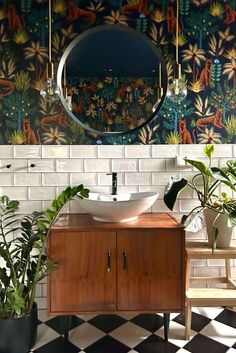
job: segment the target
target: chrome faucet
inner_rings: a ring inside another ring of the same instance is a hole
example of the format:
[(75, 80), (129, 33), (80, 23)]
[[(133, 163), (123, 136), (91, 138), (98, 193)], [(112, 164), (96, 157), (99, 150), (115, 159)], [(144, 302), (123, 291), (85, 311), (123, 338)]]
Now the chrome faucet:
[(112, 190), (111, 195), (117, 195), (117, 173), (115, 172), (111, 172), (113, 173), (107, 173), (107, 175), (112, 175)]

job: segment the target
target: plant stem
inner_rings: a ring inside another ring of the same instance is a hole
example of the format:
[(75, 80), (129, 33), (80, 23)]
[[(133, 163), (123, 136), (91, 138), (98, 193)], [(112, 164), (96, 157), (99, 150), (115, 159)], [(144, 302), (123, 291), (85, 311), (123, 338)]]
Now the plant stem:
[(220, 183), (220, 181), (218, 180), (214, 182), (209, 189), (208, 192), (210, 196), (209, 199), (213, 193), (216, 189)]
[(44, 232), (46, 232), (44, 235), (44, 239), (40, 240), (42, 241), (42, 245), (41, 245), (39, 254), (37, 260), (36, 270), (35, 273), (37, 274), (34, 279), (34, 280), (31, 285), (32, 290), (31, 291), (29, 297), (29, 303), (28, 308), (29, 312), (32, 310), (33, 304), (35, 298), (36, 290), (36, 285), (39, 281), (41, 277), (41, 275), (38, 276), (39, 270), (40, 270), (41, 262), (42, 257), (45, 250), (46, 243), (52, 227), (57, 220), (58, 218), (58, 216), (61, 210), (66, 203), (74, 198), (74, 195), (73, 195), (66, 200), (56, 212), (48, 227)]
[(12, 281), (14, 285), (15, 286), (16, 286), (17, 280), (17, 278), (13, 263), (12, 262), (11, 257), (8, 246), (5, 235), (4, 230), (2, 218), (2, 216), (1, 214), (0, 227), (1, 233), (3, 240), (7, 257), (7, 262), (10, 269), (11, 275), (13, 276)]
[(197, 212), (200, 212), (204, 210), (204, 207), (202, 206), (197, 206), (195, 207), (194, 207), (188, 215), (185, 221), (185, 223), (187, 219), (198, 209), (201, 209)]
[(195, 179), (200, 176), (202, 175), (199, 173), (195, 175), (192, 179), (192, 184), (188, 183), (196, 192), (199, 200), (201, 203), (202, 205), (202, 200), (203, 194), (199, 189), (195, 182)]

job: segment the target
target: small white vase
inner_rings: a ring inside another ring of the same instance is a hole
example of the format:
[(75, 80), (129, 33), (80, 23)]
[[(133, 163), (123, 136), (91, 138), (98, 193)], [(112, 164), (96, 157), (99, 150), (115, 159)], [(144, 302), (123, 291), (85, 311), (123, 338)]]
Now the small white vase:
[[(215, 225), (219, 231), (217, 236), (216, 245), (217, 248), (225, 248), (230, 247), (231, 240), (233, 231), (233, 227), (229, 227), (228, 224), (228, 218), (226, 214), (222, 213), (223, 214), (220, 214), (215, 223)], [(208, 238), (209, 244), (212, 245), (212, 235), (213, 223), (218, 213), (211, 209), (206, 209), (203, 211), (205, 219)]]

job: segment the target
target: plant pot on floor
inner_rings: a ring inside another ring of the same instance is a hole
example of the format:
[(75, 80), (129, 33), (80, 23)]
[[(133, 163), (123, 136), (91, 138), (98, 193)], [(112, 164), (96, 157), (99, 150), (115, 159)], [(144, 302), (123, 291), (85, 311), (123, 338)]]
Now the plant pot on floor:
[[(230, 247), (231, 240), (233, 231), (233, 227), (232, 226), (228, 226), (228, 219), (227, 215), (223, 213), (219, 215), (215, 222), (215, 226), (217, 227), (218, 231), (218, 233), (216, 243), (216, 247), (219, 248), (225, 248)], [(208, 239), (210, 246), (212, 246), (213, 238), (212, 232), (213, 230), (213, 223), (218, 213), (211, 209), (208, 208), (203, 211), (204, 213), (205, 220), (208, 238)]]
[(35, 302), (31, 313), (24, 316), (18, 318), (8, 319), (0, 318), (0, 353), (28, 353), (34, 345), (36, 341), (37, 333), (38, 320), (37, 313), (37, 306)]

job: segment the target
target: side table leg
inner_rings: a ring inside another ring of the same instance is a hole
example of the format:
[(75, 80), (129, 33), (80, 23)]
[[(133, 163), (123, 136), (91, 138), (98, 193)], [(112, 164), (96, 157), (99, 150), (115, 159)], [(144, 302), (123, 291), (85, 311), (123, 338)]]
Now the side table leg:
[(168, 341), (169, 325), (170, 319), (170, 313), (164, 313), (164, 337), (165, 341)]
[(189, 288), (190, 284), (191, 268), (191, 259), (188, 257), (187, 256), (186, 263), (186, 267), (185, 282), (185, 290), (187, 291)]
[(231, 288), (230, 280), (231, 276), (231, 272), (230, 259), (225, 259), (225, 266), (226, 274), (227, 288)]
[(185, 321), (185, 339), (188, 340), (190, 339), (191, 329), (191, 325), (192, 309), (192, 305), (190, 300), (188, 298), (187, 300), (186, 306)]

